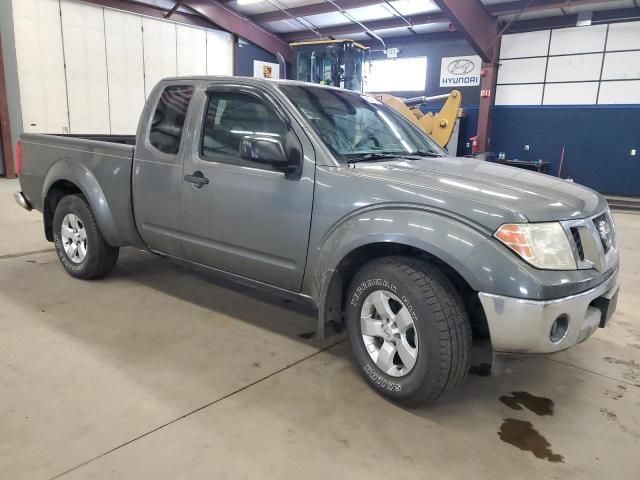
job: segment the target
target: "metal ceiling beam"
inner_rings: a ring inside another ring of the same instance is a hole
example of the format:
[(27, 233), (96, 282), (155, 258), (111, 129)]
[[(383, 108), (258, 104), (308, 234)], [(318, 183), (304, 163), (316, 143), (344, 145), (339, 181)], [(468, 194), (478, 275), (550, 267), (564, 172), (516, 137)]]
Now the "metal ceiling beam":
[[(334, 37), (343, 36), (356, 33), (362, 33), (364, 30), (362, 26), (358, 24), (353, 23), (318, 29), (321, 36), (326, 37)], [(395, 17), (385, 19), (365, 22), (361, 22), (371, 31), (402, 27), (408, 27), (404, 19)], [(429, 14), (423, 14), (406, 17), (414, 26), (435, 23), (449, 22), (441, 12)], [(287, 41), (291, 42), (309, 39), (311, 35), (306, 31), (298, 31), (294, 32), (284, 33), (280, 36)]]
[[(319, 14), (332, 13), (336, 12), (335, 8), (331, 3), (323, 2), (285, 9), (289, 14), (295, 17), (301, 17)], [(335, 3), (345, 10), (381, 4), (384, 0), (335, 0)], [(281, 20), (289, 18), (286, 14), (279, 10), (273, 11), (250, 16), (255, 22), (262, 23)]]
[(165, 18), (168, 18), (172, 16), (182, 4), (182, 0), (176, 0), (173, 7), (165, 14)]
[[(604, 0), (536, 0), (530, 5), (526, 7), (526, 12), (542, 11), (563, 8), (588, 6), (596, 4), (602, 4)], [(527, 4), (527, 0), (519, 0), (509, 2), (486, 6), (487, 10), (494, 16), (510, 15), (518, 12)]]
[[(543, 30), (557, 28), (575, 27), (578, 19), (578, 14), (570, 14), (559, 16), (517, 21), (510, 25), (505, 33), (514, 33), (538, 30)], [(640, 8), (626, 8), (622, 9), (599, 11), (593, 12), (592, 19), (592, 24), (626, 21), (633, 21), (640, 20)]]
[(195, 11), (213, 23), (234, 34), (240, 36), (275, 55), (279, 53), (289, 62), (292, 60), (292, 53), (290, 48), (286, 42), (276, 35), (264, 29), (253, 21), (233, 10), (229, 7), (215, 0), (184, 0), (183, 4)]
[(498, 37), (498, 19), (489, 13), (480, 0), (433, 0), (443, 12), (452, 22), (456, 28), (467, 40), (484, 62), (493, 63), (496, 59), (496, 45)]
[[(129, 12), (156, 18), (164, 19), (170, 10), (168, 10), (131, 0), (81, 0), (87, 3)], [(180, 23), (208, 28), (216, 28), (216, 25), (198, 15), (187, 14), (175, 11), (171, 16), (171, 21)]]
[[(426, 44), (424, 43), (452, 40), (460, 40), (463, 38), (456, 32), (448, 32), (438, 32), (391, 37), (385, 37), (384, 40), (387, 47), (401, 47), (409, 45)], [(358, 42), (375, 49), (379, 47), (379, 42), (373, 39)]]
[[(603, 2), (600, 0), (536, 0), (533, 4), (528, 7), (526, 11), (534, 11), (547, 10), (572, 6), (586, 6)], [(300, 17), (335, 12), (335, 8), (328, 2), (323, 2), (286, 9), (291, 16)], [(517, 13), (526, 3), (526, 0), (518, 0), (505, 3), (491, 5), (487, 5), (486, 9), (494, 16), (508, 15)], [(336, 0), (340, 7), (346, 10), (351, 9), (383, 4), (385, 0)], [(259, 23), (263, 23), (287, 19), (289, 16), (282, 11), (277, 10), (249, 16), (251, 19)]]

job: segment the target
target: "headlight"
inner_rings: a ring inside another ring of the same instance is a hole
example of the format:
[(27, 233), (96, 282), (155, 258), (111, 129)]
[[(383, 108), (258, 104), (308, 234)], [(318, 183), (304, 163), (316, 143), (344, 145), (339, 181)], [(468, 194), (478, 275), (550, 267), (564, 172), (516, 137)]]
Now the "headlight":
[(562, 270), (573, 270), (577, 268), (575, 259), (566, 234), (560, 223), (555, 222), (551, 223), (511, 224), (504, 224), (493, 235), (504, 244), (533, 266), (541, 269)]

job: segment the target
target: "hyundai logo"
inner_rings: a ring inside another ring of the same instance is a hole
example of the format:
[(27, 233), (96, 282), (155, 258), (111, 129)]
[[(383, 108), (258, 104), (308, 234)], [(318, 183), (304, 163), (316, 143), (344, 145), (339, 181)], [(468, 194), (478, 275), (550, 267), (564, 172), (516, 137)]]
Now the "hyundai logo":
[(447, 68), (449, 72), (453, 75), (465, 75), (469, 73), (474, 69), (475, 65), (471, 60), (467, 59), (457, 59), (450, 62)]

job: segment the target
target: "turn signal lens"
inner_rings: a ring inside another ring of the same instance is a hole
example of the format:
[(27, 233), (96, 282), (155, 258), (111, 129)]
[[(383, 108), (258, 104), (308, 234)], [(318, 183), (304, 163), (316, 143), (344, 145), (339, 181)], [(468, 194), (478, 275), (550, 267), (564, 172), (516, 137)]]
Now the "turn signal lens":
[(577, 268), (574, 256), (569, 243), (568, 238), (562, 226), (556, 222), (550, 223), (510, 224), (503, 225), (495, 232), (494, 236), (523, 259), (535, 267), (542, 269), (565, 270), (573, 270)]

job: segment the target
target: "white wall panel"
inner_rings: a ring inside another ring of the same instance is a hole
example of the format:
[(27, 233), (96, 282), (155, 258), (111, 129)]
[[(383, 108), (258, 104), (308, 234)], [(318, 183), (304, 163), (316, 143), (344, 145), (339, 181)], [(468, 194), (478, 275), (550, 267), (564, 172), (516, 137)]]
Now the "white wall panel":
[(544, 82), (547, 57), (541, 57), (539, 58), (529, 58), (513, 60), (501, 60), (498, 72), (498, 84), (509, 83), (540, 83)]
[(637, 81), (607, 81), (601, 83), (598, 104), (640, 104), (640, 80)]
[(207, 30), (207, 75), (233, 75), (234, 71), (234, 60), (233, 56), (234, 48), (234, 44), (233, 35), (226, 32)]
[(110, 9), (104, 9), (105, 21), (107, 64), (109, 87), (109, 105), (111, 128), (112, 134), (135, 134), (139, 117), (145, 102), (143, 56), (142, 17)]
[(599, 80), (603, 54), (591, 54), (553, 57), (549, 58), (546, 81), (551, 82), (586, 81)]
[(177, 72), (179, 76), (198, 75), (205, 75), (207, 68), (207, 54), (206, 31), (203, 29), (191, 27), (183, 25), (176, 25), (177, 41)]
[(61, 13), (66, 69), (68, 99), (69, 107), (70, 133), (93, 133), (110, 134), (108, 91), (103, 11), (100, 7), (68, 0), (61, 0)]
[(607, 25), (596, 25), (598, 26), (578, 27), (553, 30), (551, 37), (550, 55), (557, 55), (604, 51)]
[(640, 51), (634, 51), (632, 52), (622, 52), (606, 53), (605, 56), (602, 79), (640, 79)]
[(542, 100), (543, 84), (535, 84), (533, 85), (498, 85), (496, 92), (496, 105), (540, 105)]
[(68, 128), (68, 116), (62, 38), (60, 22), (59, 5), (57, 0), (13, 0), (14, 32), (23, 126), (25, 132), (64, 133)]
[(598, 82), (585, 82), (583, 83), (569, 83), (547, 84), (545, 88), (543, 103), (545, 105), (593, 105), (597, 102)]
[(145, 84), (145, 93), (147, 97), (154, 87), (162, 78), (177, 76), (176, 47), (176, 25), (165, 21), (157, 20), (143, 17), (143, 34), (144, 56)]
[(640, 22), (630, 22), (626, 23), (615, 23), (609, 25), (609, 32), (607, 42), (607, 51), (618, 50), (623, 50), (640, 49)]
[(528, 57), (546, 56), (548, 52), (550, 34), (551, 30), (543, 30), (545, 31), (530, 32), (505, 35), (502, 38), (500, 50), (500, 59)]

